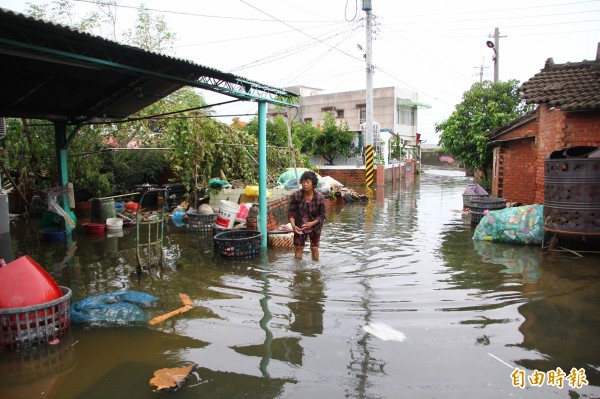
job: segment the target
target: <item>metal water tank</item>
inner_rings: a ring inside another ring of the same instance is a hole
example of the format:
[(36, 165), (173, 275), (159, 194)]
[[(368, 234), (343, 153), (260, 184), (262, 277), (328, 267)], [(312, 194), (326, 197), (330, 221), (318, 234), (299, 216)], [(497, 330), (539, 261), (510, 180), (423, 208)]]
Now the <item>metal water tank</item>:
[(600, 231), (600, 148), (593, 146), (578, 146), (552, 152), (545, 158), (544, 165), (545, 169), (544, 180), (544, 228), (549, 231), (582, 236), (590, 235), (598, 235)]
[[(151, 191), (156, 190), (160, 187), (156, 184), (143, 183), (145, 184), (139, 184), (134, 186), (134, 190), (139, 193), (135, 198), (136, 202), (140, 203), (140, 206), (145, 207), (156, 207), (158, 204), (158, 199), (159, 191)], [(144, 192), (147, 195), (143, 196)], [(142, 201), (142, 195), (143, 197), (143, 204)]]

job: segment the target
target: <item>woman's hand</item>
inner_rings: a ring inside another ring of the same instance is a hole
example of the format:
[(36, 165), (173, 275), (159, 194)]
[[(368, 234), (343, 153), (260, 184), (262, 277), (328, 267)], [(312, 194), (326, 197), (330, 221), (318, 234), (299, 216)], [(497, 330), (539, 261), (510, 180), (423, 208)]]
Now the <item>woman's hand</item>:
[(315, 221), (305, 222), (301, 227), (301, 229), (303, 232), (310, 231), (313, 227), (317, 225), (319, 221), (317, 220), (313, 220)]

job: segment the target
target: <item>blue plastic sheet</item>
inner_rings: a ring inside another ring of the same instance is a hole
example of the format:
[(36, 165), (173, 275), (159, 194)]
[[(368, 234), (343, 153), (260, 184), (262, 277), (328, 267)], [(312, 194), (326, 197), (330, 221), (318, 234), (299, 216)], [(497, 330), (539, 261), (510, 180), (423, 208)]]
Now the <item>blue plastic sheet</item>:
[(510, 243), (527, 244), (539, 245), (542, 241), (544, 232), (543, 227), (543, 206), (535, 204), (523, 206), (507, 208), (490, 212), (481, 219), (474, 232), (473, 240), (488, 241), (494, 241)]
[(121, 290), (87, 298), (71, 304), (70, 312), (71, 322), (76, 323), (84, 323), (102, 326), (109, 326), (138, 324), (147, 322), (148, 318), (142, 307), (148, 307), (159, 299), (149, 294), (135, 291)]

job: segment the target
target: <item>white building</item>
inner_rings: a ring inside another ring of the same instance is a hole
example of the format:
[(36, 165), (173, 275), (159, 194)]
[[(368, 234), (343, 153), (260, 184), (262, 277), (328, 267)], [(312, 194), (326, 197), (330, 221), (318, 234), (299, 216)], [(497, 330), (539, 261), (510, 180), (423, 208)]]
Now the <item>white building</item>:
[[(392, 139), (397, 136), (401, 139), (405, 153), (405, 157), (416, 157), (418, 112), (418, 108), (432, 108), (429, 105), (419, 102), (418, 93), (394, 87), (386, 87), (373, 89), (373, 122), (379, 126), (381, 134), (374, 130), (374, 147), (379, 151), (386, 164), (392, 162), (389, 156), (389, 146)], [(356, 145), (360, 148), (364, 147), (362, 131), (366, 117), (366, 91), (362, 90), (326, 94), (320, 89), (301, 86), (293, 86), (285, 89), (300, 95), (300, 105), (297, 116), (293, 120), (301, 123), (309, 121), (314, 125), (323, 124), (325, 112), (331, 112), (337, 120), (347, 122), (350, 131), (356, 132)], [(288, 110), (279, 110), (269, 103), (267, 112), (270, 118), (286, 113)], [(363, 158), (358, 159), (336, 160), (336, 165), (355, 164)], [(321, 164), (318, 159), (312, 161), (316, 165)]]

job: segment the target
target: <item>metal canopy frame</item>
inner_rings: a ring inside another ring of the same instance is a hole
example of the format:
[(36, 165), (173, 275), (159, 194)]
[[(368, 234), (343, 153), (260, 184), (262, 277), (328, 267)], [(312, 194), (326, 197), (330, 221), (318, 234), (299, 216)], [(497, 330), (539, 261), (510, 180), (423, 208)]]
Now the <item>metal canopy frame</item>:
[(39, 20), (0, 8), (0, 82), (9, 95), (0, 99), (0, 113), (8, 116), (67, 121), (71, 123), (99, 118), (106, 119), (130, 115), (185, 86), (190, 86), (215, 92), (246, 101), (263, 101), (286, 107), (297, 107), (296, 94), (274, 87), (188, 61), (155, 53), (76, 31), (68, 27)]
[[(0, 97), (0, 116), (49, 120), (54, 122), (59, 185), (68, 185), (67, 160), (67, 147), (84, 122), (118, 119), (129, 116), (185, 86), (189, 86), (216, 92), (242, 100), (258, 102), (259, 134), (259, 172), (260, 228), (263, 235), (262, 247), (266, 247), (266, 102), (286, 107), (299, 107), (297, 94), (184, 60), (155, 53), (77, 31), (65, 26), (51, 23), (0, 8), (0, 85), (4, 93)], [(67, 135), (67, 125), (74, 125), (73, 131)]]

